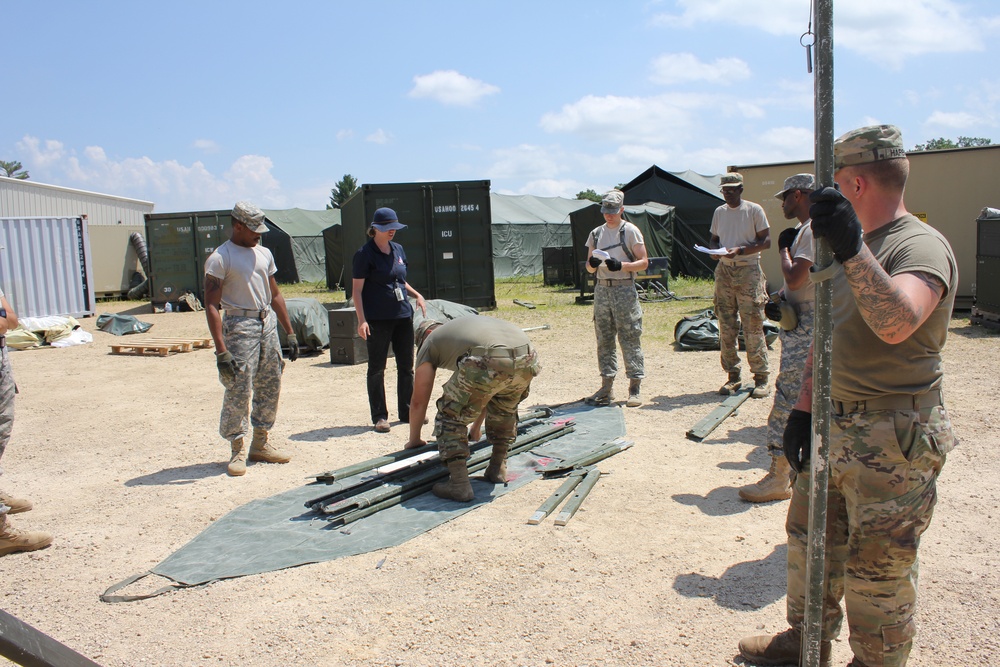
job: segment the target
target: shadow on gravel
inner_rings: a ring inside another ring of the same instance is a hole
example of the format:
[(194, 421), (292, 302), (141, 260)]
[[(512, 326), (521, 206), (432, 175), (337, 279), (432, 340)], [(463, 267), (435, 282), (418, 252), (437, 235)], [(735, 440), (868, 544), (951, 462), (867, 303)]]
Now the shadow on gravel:
[(673, 587), (676, 592), (686, 597), (713, 598), (719, 606), (739, 611), (759, 609), (781, 600), (786, 594), (786, 578), (787, 546), (783, 544), (775, 547), (773, 551), (763, 559), (734, 564), (728, 568), (718, 578), (696, 573), (678, 575), (675, 579)]
[(140, 476), (126, 481), (124, 485), (128, 487), (139, 486), (191, 484), (198, 480), (227, 474), (225, 463), (221, 458), (219, 462), (197, 464), (164, 469), (158, 472)]

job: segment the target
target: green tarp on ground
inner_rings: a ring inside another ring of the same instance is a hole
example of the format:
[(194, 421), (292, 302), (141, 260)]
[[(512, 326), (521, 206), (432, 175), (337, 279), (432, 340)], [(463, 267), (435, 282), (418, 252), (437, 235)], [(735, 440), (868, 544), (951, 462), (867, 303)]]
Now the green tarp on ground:
[[(149, 571), (129, 578), (109, 588), (100, 598), (108, 603), (141, 599), (179, 588), (200, 585), (218, 580), (266, 572), (365, 553), (401, 544), (410, 539), (540, 478), (538, 468), (554, 460), (568, 460), (597, 449), (603, 444), (624, 436), (625, 428), (621, 407), (596, 408), (577, 404), (558, 411), (550, 418), (525, 430), (528, 434), (548, 429), (560, 419), (573, 418), (575, 427), (574, 431), (511, 458), (508, 462), (508, 482), (505, 486), (488, 483), (478, 474), (472, 477), (476, 498), (470, 503), (462, 504), (440, 499), (428, 492), (343, 527), (334, 527), (322, 516), (305, 507), (305, 502), (336, 490), (333, 486), (316, 482), (266, 499), (253, 501), (223, 516), (188, 543)], [(157, 575), (174, 582), (153, 592), (118, 596), (116, 592), (148, 575)], [(522, 517), (511, 517), (510, 521), (527, 521), (536, 507), (525, 505)]]

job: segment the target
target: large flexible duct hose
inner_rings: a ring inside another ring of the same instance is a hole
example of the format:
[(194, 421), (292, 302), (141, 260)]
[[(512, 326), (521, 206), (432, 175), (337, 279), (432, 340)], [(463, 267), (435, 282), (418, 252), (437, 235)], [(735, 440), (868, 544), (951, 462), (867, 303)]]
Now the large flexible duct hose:
[(132, 232), (129, 237), (129, 240), (137, 254), (141, 265), (146, 276), (148, 278), (150, 274), (148, 250), (145, 242), (141, 234), (137, 232)]
[(142, 282), (135, 287), (129, 290), (127, 295), (128, 295), (129, 300), (137, 300), (145, 296), (149, 287), (149, 279), (145, 278)]

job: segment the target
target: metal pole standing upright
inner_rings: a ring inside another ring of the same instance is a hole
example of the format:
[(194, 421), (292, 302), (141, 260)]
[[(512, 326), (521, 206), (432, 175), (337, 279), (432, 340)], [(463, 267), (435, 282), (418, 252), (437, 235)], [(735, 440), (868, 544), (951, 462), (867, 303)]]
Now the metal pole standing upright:
[[(806, 575), (808, 581), (804, 624), (802, 662), (806, 667), (819, 667), (821, 659), (825, 564), (830, 435), (832, 356), (832, 286), (828, 278), (832, 272), (821, 269), (813, 274), (816, 278), (813, 365), (811, 474)], [(815, 85), (815, 168), (818, 188), (834, 185), (833, 140), (833, 0), (815, 0), (816, 50)], [(815, 267), (832, 267), (834, 258), (827, 241), (817, 240)]]

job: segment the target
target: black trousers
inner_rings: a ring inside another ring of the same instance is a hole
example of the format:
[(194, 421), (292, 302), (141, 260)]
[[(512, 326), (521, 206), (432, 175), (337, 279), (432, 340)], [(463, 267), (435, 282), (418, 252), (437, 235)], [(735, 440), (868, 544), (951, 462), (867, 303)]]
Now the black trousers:
[(384, 377), (389, 348), (391, 344), (395, 358), (397, 374), (397, 404), (399, 419), (404, 422), (409, 422), (409, 405), (413, 388), (414, 340), (412, 318), (386, 320), (369, 320), (370, 335), (367, 339), (368, 360), (367, 379), (367, 387), (372, 423), (376, 423), (380, 419), (388, 419), (388, 411), (385, 394)]

